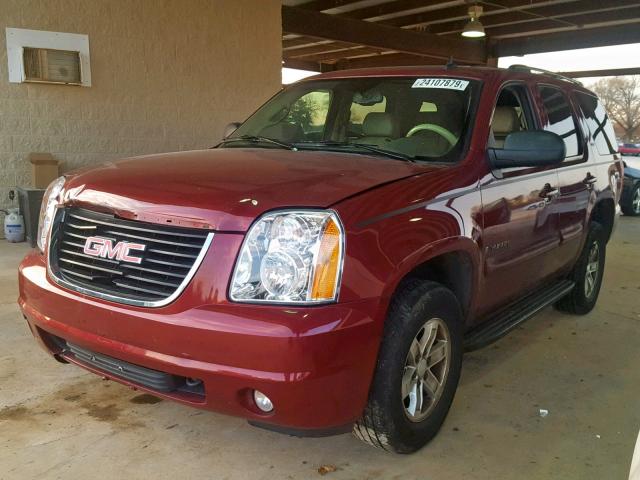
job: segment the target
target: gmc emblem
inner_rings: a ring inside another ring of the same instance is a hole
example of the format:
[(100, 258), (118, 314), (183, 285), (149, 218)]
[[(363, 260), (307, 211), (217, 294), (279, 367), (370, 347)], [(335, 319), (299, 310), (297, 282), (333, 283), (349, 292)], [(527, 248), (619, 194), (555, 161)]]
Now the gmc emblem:
[(142, 258), (130, 255), (131, 250), (143, 251), (146, 249), (146, 245), (138, 243), (123, 241), (118, 242), (114, 245), (112, 240), (100, 237), (92, 236), (87, 238), (83, 250), (85, 254), (96, 257), (104, 258), (138, 264), (142, 263)]

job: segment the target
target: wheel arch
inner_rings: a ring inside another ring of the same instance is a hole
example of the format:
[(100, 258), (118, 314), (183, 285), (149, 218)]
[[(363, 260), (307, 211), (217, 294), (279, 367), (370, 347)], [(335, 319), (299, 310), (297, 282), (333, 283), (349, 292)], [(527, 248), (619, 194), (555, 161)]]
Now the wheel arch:
[(451, 239), (441, 242), (449, 244), (444, 248), (440, 245), (434, 245), (426, 251), (418, 252), (411, 257), (411, 261), (406, 261), (398, 270), (395, 281), (389, 295), (390, 299), (398, 291), (401, 285), (405, 280), (414, 279), (428, 280), (440, 283), (452, 291), (459, 300), (465, 322), (469, 320), (474, 311), (477, 289), (479, 282), (478, 276), (480, 271), (480, 256), (477, 244), (468, 238), (460, 238), (453, 241)]
[(598, 200), (591, 212), (590, 220), (598, 222), (603, 227), (607, 243), (608, 242), (612, 234), (615, 223), (616, 208), (614, 199), (609, 197)]

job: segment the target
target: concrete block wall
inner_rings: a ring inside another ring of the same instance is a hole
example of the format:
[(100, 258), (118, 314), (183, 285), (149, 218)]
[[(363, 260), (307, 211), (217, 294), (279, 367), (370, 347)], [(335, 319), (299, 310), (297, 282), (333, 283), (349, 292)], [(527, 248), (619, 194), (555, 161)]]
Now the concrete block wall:
[[(281, 86), (281, 34), (280, 1), (273, 0), (0, 0), (0, 209), (9, 207), (8, 192), (17, 186), (30, 186), (31, 176), (27, 155), (31, 152), (49, 152), (62, 162), (62, 172), (111, 159), (158, 152), (205, 148), (218, 142), (227, 123), (244, 119)], [(92, 87), (35, 84), (10, 84), (8, 80), (5, 27), (88, 34), (90, 44)]]

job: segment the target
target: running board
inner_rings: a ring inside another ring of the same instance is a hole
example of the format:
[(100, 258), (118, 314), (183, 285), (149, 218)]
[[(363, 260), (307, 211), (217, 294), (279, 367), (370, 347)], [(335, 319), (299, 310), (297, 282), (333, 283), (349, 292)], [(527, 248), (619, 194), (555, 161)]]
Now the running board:
[(527, 296), (498, 312), (494, 318), (482, 323), (465, 334), (464, 341), (464, 347), (466, 351), (479, 349), (499, 339), (546, 307), (554, 303), (571, 292), (575, 285), (573, 281), (563, 280), (540, 289)]

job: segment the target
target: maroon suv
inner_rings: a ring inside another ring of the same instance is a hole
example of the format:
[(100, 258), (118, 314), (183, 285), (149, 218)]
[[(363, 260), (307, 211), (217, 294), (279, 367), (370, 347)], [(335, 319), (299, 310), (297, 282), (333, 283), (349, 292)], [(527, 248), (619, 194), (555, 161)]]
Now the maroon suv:
[(340, 71), (307, 79), (282, 90), (214, 149), (147, 156), (114, 162), (63, 176), (48, 188), (41, 214), (39, 248), (26, 256), (20, 267), (20, 306), (36, 339), (59, 361), (72, 363), (130, 386), (190, 405), (247, 418), (252, 424), (298, 435), (320, 435), (351, 430), (365, 442), (394, 452), (413, 452), (435, 435), (449, 410), (459, 379), (463, 351), (488, 344), (548, 305), (580, 315), (593, 309), (601, 284), (607, 243), (612, 231), (622, 182), (613, 129), (598, 98), (575, 81), (517, 66), (508, 70), (450, 66)]

